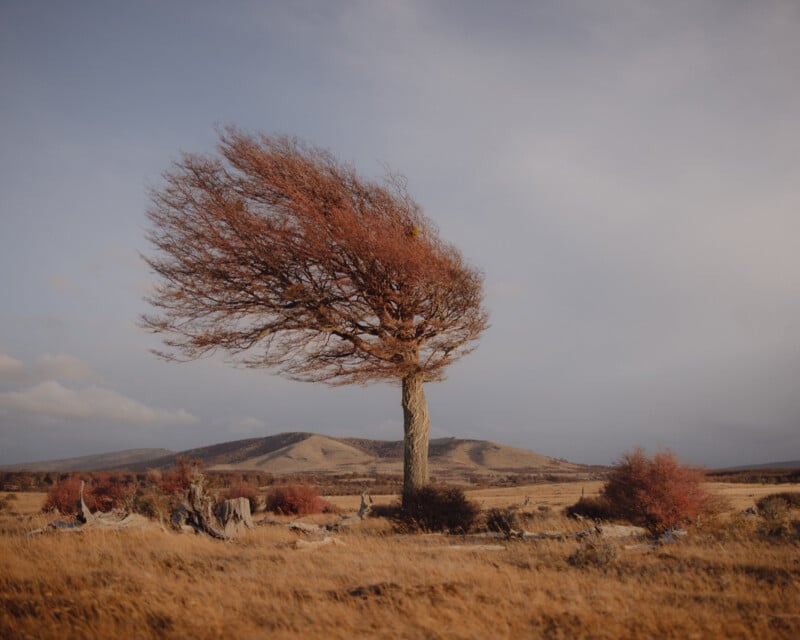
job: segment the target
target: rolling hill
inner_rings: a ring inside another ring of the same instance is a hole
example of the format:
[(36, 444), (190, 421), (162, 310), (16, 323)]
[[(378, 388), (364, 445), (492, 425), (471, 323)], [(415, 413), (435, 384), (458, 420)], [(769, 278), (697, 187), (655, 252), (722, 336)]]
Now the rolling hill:
[(1, 471), (19, 471), (24, 470), (36, 472), (45, 471), (61, 472), (102, 470), (124, 468), (132, 468), (156, 459), (172, 456), (176, 453), (167, 449), (153, 448), (144, 448), (125, 450), (116, 452), (53, 460), (32, 462), (0, 466)]
[[(278, 475), (309, 473), (339, 474), (344, 473), (361, 473), (402, 474), (403, 441), (386, 441), (352, 438), (337, 438), (311, 433), (293, 432), (258, 438), (227, 442), (180, 452), (174, 452), (161, 449), (145, 449), (3, 467), (4, 470), (61, 471), (126, 470), (137, 471), (170, 467), (179, 456), (202, 461), (209, 470), (257, 470)], [(532, 473), (571, 474), (588, 469), (584, 466), (552, 458), (530, 451), (487, 441), (450, 438), (431, 439), (429, 450), (430, 472), (437, 477), (448, 478), (505, 473)]]

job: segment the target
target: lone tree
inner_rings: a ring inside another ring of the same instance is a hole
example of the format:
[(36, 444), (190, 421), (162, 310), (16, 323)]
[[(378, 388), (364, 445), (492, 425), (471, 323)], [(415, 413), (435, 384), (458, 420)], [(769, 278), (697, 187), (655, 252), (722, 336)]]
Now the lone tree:
[(142, 317), (143, 326), (163, 335), (168, 350), (155, 352), (168, 360), (190, 361), (219, 350), (228, 354), (234, 362), (252, 367), (271, 367), (292, 379), (339, 385), (391, 380), (401, 381), (404, 422), (404, 495), (427, 484), (430, 421), (422, 383), (443, 379), (446, 366), (475, 349), (478, 337), (487, 327), (487, 314), (482, 305), (483, 274), (465, 262), (459, 251), (439, 238), (437, 229), (408, 194), (403, 179), (390, 175), (380, 183), (360, 177), (352, 166), (338, 161), (330, 153), (287, 137), (247, 134), (233, 127), (221, 131), (216, 156), (185, 154), (164, 174), (165, 184), (152, 192), (148, 216), (153, 225), (148, 234), (156, 255), (144, 259), (161, 278), (154, 295), (147, 299), (158, 311)]

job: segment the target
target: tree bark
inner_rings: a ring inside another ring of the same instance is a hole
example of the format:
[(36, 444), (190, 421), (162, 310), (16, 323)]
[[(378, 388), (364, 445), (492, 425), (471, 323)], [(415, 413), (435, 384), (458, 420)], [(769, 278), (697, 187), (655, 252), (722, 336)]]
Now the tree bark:
[(403, 492), (404, 496), (411, 491), (419, 489), (427, 484), (429, 480), (428, 467), (428, 457), (430, 421), (426, 399), (423, 387), (424, 374), (419, 372), (406, 376), (402, 381), (402, 402), (404, 418), (404, 483)]

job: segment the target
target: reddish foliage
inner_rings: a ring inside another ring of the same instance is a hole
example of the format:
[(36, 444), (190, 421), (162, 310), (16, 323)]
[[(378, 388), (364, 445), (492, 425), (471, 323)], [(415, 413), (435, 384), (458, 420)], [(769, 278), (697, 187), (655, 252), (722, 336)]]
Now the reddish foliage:
[(202, 464), (199, 460), (190, 460), (180, 455), (175, 462), (175, 467), (162, 472), (157, 472), (151, 476), (160, 489), (167, 494), (178, 494), (186, 492), (189, 488), (192, 476), (195, 471), (201, 468)]
[(240, 481), (231, 485), (223, 494), (223, 499), (233, 499), (242, 497), (247, 499), (250, 504), (251, 512), (255, 512), (258, 506), (259, 499), (257, 489), (252, 485), (245, 481)]
[[(55, 484), (48, 490), (46, 500), (43, 509), (46, 511), (58, 510), (61, 514), (68, 515), (73, 515), (78, 513), (79, 509), (79, 498), (81, 479), (78, 475), (70, 475)], [(95, 505), (90, 492), (85, 490), (84, 493), (84, 499), (90, 509), (94, 509)]]
[(163, 280), (151, 302), (161, 314), (143, 318), (144, 325), (166, 335), (165, 342), (173, 351), (164, 356), (193, 359), (220, 349), (236, 355), (252, 352), (241, 361), (254, 366), (273, 366), (293, 378), (341, 384), (400, 378), (423, 372), (426, 380), (441, 379), (445, 367), (473, 349), (476, 340), (489, 324), (482, 303), (483, 274), (466, 263), (456, 248), (441, 241), (437, 230), (406, 191), (405, 180), (391, 175), (381, 184), (363, 178), (328, 152), (285, 137), (246, 134), (232, 127), (222, 131), (216, 157), (185, 154), (165, 176), (165, 185), (153, 194), (149, 217), (154, 226), (148, 237), (159, 253), (146, 261)]
[(331, 505), (321, 498), (315, 488), (309, 485), (301, 484), (288, 484), (272, 488), (267, 496), (266, 503), (267, 510), (286, 515), (303, 515), (320, 513), (331, 510)]
[(93, 510), (97, 510), (105, 512), (120, 508), (130, 509), (137, 490), (137, 484), (129, 478), (123, 476), (104, 473), (102, 474), (94, 474), (89, 489), (86, 493), (90, 494), (94, 504)]
[(657, 533), (684, 524), (714, 509), (714, 503), (711, 496), (705, 492), (702, 485), (705, 479), (705, 470), (681, 464), (672, 452), (661, 452), (649, 459), (640, 448), (623, 455), (609, 476), (602, 493), (603, 500), (615, 516), (627, 519)]
[(79, 498), (81, 481), (85, 481), (84, 500), (89, 510), (106, 512), (118, 508), (131, 509), (138, 486), (132, 477), (106, 473), (94, 473), (84, 477), (74, 474), (68, 475), (50, 487), (48, 491), (44, 507), (44, 511), (56, 510), (65, 515), (73, 515), (79, 512)]

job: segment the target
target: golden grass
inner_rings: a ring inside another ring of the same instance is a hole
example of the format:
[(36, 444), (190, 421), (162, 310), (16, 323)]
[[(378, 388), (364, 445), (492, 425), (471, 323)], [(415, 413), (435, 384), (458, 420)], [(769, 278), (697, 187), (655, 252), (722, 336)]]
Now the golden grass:
[[(605, 567), (572, 567), (567, 560), (580, 543), (574, 540), (501, 541), (504, 550), (468, 550), (471, 539), (433, 535), (394, 536), (385, 520), (370, 520), (337, 536), (344, 544), (295, 550), (296, 539), (314, 540), (280, 527), (262, 526), (231, 543), (153, 529), (126, 532), (90, 531), (26, 536), (27, 531), (40, 525), (44, 518), (31, 513), (40, 507), (43, 495), (20, 494), (14, 508), (22, 515), (0, 515), (0, 638), (216, 638), (220, 637), (335, 638), (643, 638), (800, 638), (800, 548), (796, 542), (773, 542), (757, 534), (757, 520), (738, 516), (692, 531), (684, 543), (655, 547), (616, 543), (618, 559)], [(558, 511), (581, 495), (581, 485), (540, 485), (522, 488), (469, 492), (486, 507), (522, 503), (528, 495), (529, 529), (572, 530), (580, 526), (563, 518)], [(758, 491), (741, 486), (732, 492), (737, 501)], [(341, 497), (341, 508), (358, 508), (359, 497)]]

